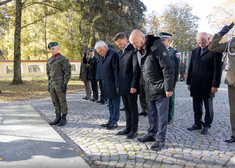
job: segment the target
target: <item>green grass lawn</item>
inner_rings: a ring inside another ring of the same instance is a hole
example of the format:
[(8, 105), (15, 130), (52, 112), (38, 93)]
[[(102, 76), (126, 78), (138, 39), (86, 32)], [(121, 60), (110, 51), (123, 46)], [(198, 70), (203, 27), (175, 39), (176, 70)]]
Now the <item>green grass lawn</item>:
[[(39, 99), (43, 98), (50, 97), (50, 95), (47, 89), (48, 84), (47, 81), (47, 77), (29, 77), (25, 78), (22, 78), (24, 84), (22, 85), (10, 85), (13, 79), (0, 79), (0, 89), (2, 92), (0, 95), (0, 102), (10, 102), (28, 100), (35, 99)], [(83, 82), (79, 80), (79, 76), (72, 76), (68, 84), (68, 87), (67, 94), (76, 93), (84, 91), (84, 87)]]

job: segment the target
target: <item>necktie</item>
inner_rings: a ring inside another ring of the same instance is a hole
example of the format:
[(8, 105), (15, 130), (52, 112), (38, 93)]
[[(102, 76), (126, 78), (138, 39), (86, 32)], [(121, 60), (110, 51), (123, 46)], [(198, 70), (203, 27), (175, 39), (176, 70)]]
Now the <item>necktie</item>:
[(201, 51), (200, 56), (202, 54), (204, 49), (201, 49)]
[(141, 52), (143, 55), (144, 53), (144, 49), (142, 47)]

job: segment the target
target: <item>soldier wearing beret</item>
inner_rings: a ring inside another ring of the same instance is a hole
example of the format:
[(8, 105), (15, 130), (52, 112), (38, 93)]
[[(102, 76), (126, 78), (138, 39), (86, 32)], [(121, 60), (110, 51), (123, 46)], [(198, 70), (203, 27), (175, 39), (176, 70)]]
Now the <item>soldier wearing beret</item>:
[(174, 83), (173, 94), (169, 99), (169, 105), (168, 120), (168, 124), (172, 123), (173, 122), (174, 110), (175, 89), (176, 83), (178, 80), (179, 73), (180, 67), (180, 62), (178, 50), (174, 48), (170, 47), (171, 36), (173, 36), (170, 33), (162, 32), (161, 31), (160, 35), (162, 42), (166, 47), (173, 64), (175, 72), (174, 75)]
[[(50, 93), (51, 98), (54, 106), (55, 114), (56, 112), (56, 117), (54, 121), (50, 123), (50, 125), (54, 125), (58, 124), (58, 126), (62, 126), (66, 124), (67, 123), (66, 116), (68, 111), (66, 99), (66, 93), (68, 81), (70, 80), (71, 76), (71, 66), (68, 59), (59, 53), (59, 46), (57, 42), (50, 42), (48, 46), (52, 54), (52, 57), (48, 59), (46, 67), (47, 74), (48, 80), (48, 90)], [(61, 115), (62, 112), (62, 117)]]

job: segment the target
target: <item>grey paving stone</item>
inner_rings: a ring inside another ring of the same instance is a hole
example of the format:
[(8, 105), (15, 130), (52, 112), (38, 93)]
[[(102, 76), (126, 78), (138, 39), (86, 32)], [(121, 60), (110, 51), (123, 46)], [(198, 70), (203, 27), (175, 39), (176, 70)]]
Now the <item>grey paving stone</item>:
[[(84, 154), (84, 160), (90, 165), (94, 163), (89, 163), (94, 155), (101, 157), (103, 165), (99, 165), (106, 168), (112, 166), (108, 164), (110, 160), (117, 161), (116, 166), (120, 163), (121, 168), (127, 161), (128, 155), (132, 155), (132, 162), (136, 162), (137, 166), (142, 166), (140, 164), (151, 162), (152, 166), (161, 167), (159, 166), (167, 167), (180, 166), (184, 167), (184, 164), (191, 167), (199, 166), (203, 168), (204, 164), (210, 167), (220, 167), (224, 165), (231, 167), (235, 167), (235, 163), (233, 158), (235, 155), (235, 144), (228, 144), (222, 141), (230, 136), (230, 122), (227, 86), (222, 82), (218, 92), (214, 99), (214, 117), (211, 129), (209, 134), (205, 136), (200, 134), (200, 131), (188, 131), (187, 127), (191, 126), (194, 122), (192, 104), (192, 99), (185, 83), (186, 82), (178, 82), (176, 86), (175, 110), (174, 121), (167, 129), (166, 145), (162, 150), (157, 152), (149, 150), (153, 142), (142, 143), (138, 142), (136, 138), (132, 140), (126, 139), (126, 136), (117, 136), (116, 133), (125, 128), (125, 112), (120, 113), (119, 127), (114, 130), (107, 130), (99, 126), (107, 122), (109, 115), (107, 106), (103, 106), (92, 102), (83, 100), (84, 93), (68, 94), (67, 99), (69, 112), (67, 116), (68, 122), (64, 127), (53, 126), (52, 128), (67, 142), (71, 141), (72, 148), (79, 151), (79, 154)], [(43, 99), (17, 102), (7, 103), (0, 103), (0, 106), (25, 105), (30, 105), (49, 123), (55, 116), (52, 103), (50, 98)], [(139, 116), (139, 125), (138, 138), (146, 135), (148, 127), (148, 118)], [(132, 163), (126, 166), (133, 167)], [(223, 81), (226, 74), (223, 74)], [(138, 105), (139, 110), (141, 110), (139, 103)], [(2, 116), (0, 114), (0, 121)]]

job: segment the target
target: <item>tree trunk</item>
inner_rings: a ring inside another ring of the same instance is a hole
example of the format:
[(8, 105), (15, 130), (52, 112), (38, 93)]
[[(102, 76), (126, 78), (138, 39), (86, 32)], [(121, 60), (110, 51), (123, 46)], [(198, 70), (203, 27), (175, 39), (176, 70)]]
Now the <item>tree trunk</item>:
[(22, 0), (16, 0), (16, 4), (15, 21), (15, 27), (14, 44), (14, 75), (13, 82), (10, 84), (14, 85), (18, 85), (23, 84), (21, 76), (21, 50), (20, 46), (21, 40), (21, 23), (22, 5)]
[[(45, 18), (44, 22), (45, 20), (44, 27), (44, 38), (45, 46), (45, 50), (47, 50), (47, 29), (46, 31), (47, 25), (47, 18)], [(46, 53), (46, 58), (48, 61), (48, 53)]]

